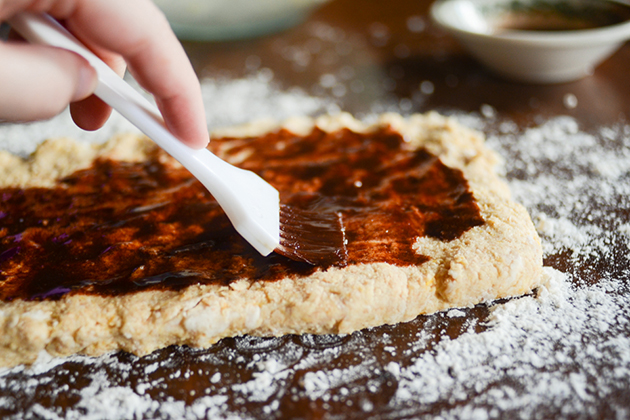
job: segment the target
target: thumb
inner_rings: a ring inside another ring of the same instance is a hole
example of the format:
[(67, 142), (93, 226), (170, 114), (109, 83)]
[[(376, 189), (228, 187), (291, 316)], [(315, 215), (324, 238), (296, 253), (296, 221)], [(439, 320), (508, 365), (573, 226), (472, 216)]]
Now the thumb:
[(23, 43), (0, 43), (0, 59), (3, 63), (0, 67), (0, 120), (11, 121), (30, 121), (50, 118), (61, 112), (69, 103), (86, 98), (93, 92), (97, 84), (97, 78), (95, 70), (88, 64), (86, 60), (74, 53), (61, 49)]

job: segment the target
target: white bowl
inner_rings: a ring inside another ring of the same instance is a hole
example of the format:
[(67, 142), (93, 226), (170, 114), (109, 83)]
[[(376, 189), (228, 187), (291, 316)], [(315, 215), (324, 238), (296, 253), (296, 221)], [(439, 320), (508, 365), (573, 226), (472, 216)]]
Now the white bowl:
[(536, 83), (556, 83), (572, 81), (591, 74), (596, 66), (615, 52), (630, 36), (630, 5), (612, 0), (439, 0), (431, 6), (431, 16), (436, 23), (456, 37), (465, 48), (482, 63), (498, 74), (514, 80)]
[(286, 29), (299, 23), (306, 18), (311, 10), (329, 0), (154, 0), (157, 6), (163, 11), (176, 34), (182, 39), (195, 40), (224, 40), (255, 37), (261, 35)]

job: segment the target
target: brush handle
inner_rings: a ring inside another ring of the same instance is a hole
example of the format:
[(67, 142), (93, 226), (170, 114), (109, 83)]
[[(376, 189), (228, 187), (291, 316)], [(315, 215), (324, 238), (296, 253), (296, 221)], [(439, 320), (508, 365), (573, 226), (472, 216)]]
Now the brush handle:
[[(26, 39), (33, 43), (57, 47), (72, 51), (85, 58), (98, 74), (98, 83), (94, 94), (121, 114), (185, 167), (206, 187), (224, 210), (238, 231), (264, 255), (268, 255), (278, 244), (279, 230), (279, 200), (277, 190), (253, 173), (233, 166), (219, 158), (206, 149), (195, 150), (182, 143), (169, 132), (158, 109), (120, 77), (106, 64), (54, 19), (47, 15), (24, 12), (11, 18), (8, 23)], [(256, 214), (255, 223), (251, 223), (251, 212)]]
[(33, 43), (47, 45), (62, 48), (76, 53), (88, 61), (91, 66), (96, 70), (98, 77), (98, 84), (95, 90), (94, 94), (121, 114), (176, 159), (187, 167), (195, 162), (190, 162), (190, 158), (198, 154), (210, 154), (209, 151), (198, 151), (191, 148), (182, 143), (169, 132), (158, 109), (144, 97), (121, 78), (114, 71), (55, 20), (47, 15), (24, 12), (12, 17), (9, 21), (10, 25), (27, 40)]

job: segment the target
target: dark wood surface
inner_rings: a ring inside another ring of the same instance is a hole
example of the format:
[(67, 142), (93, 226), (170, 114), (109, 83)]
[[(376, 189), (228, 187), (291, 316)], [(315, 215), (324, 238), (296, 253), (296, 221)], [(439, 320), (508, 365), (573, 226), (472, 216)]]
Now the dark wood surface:
[[(228, 75), (234, 78), (248, 75), (247, 57), (257, 56), (261, 66), (273, 70), (275, 82), (287, 88), (297, 86), (312, 94), (321, 94), (321, 90), (316, 88), (323, 74), (339, 74), (345, 66), (354, 69), (352, 80), (362, 81), (366, 90), (357, 94), (350, 89), (338, 101), (343, 110), (356, 114), (368, 113), (374, 101), (422, 98), (414, 101), (411, 111), (446, 110), (478, 111), (483, 103), (493, 106), (501, 116), (510, 118), (525, 127), (537, 118), (564, 115), (573, 116), (586, 126), (591, 127), (612, 123), (628, 116), (630, 100), (630, 86), (627, 63), (630, 57), (630, 49), (627, 45), (598, 67), (593, 76), (575, 82), (553, 85), (534, 85), (510, 82), (494, 76), (466, 54), (454, 39), (433, 25), (427, 14), (431, 1), (334, 0), (316, 12), (302, 25), (281, 33), (257, 39), (214, 44), (187, 42), (183, 43), (200, 76)], [(316, 23), (323, 23), (339, 33), (329, 35), (333, 41), (319, 41), (322, 50), (311, 58), (307, 66), (300, 66), (286, 57), (291, 46), (307, 48), (313, 37)], [(424, 80), (434, 84), (434, 94), (418, 96), (419, 86)], [(566, 108), (563, 99), (566, 94), (574, 94), (580, 106), (573, 109)], [(418, 31), (418, 20), (423, 30)]]
[[(200, 77), (242, 78), (266, 68), (273, 72), (273, 82), (281, 89), (299, 87), (311, 95), (329, 98), (343, 110), (362, 116), (385, 109), (389, 103), (408, 113), (435, 110), (446, 112), (480, 112), (483, 105), (490, 105), (497, 112), (497, 120), (513, 120), (521, 130), (560, 115), (569, 115), (578, 121), (582, 130), (595, 132), (599, 127), (627, 122), (630, 110), (630, 48), (628, 44), (595, 70), (594, 75), (573, 83), (546, 86), (515, 83), (495, 77), (467, 55), (453, 39), (433, 26), (427, 16), (428, 0), (333, 0), (314, 13), (305, 23), (281, 33), (255, 39), (216, 43), (183, 42)], [(385, 367), (391, 362), (408, 367), (420, 354), (429, 353), (445, 338), (455, 339), (473, 326), (478, 333), (486, 328), (482, 321), (488, 316), (489, 308), (481, 306), (465, 310), (466, 317), (422, 316), (409, 323), (372, 329), (345, 337), (288, 336), (274, 339), (237, 338), (224, 340), (206, 351), (172, 347), (141, 359), (124, 353), (110, 357), (115, 363), (68, 362), (39, 375), (16, 372), (4, 377), (0, 394), (11, 395), (11, 384), (23, 394), (6, 414), (32, 413), (36, 403), (63, 414), (66, 407), (73, 407), (85, 394), (80, 390), (89, 387), (96, 374), (106, 377), (110, 384), (133, 390), (140, 384), (157, 405), (138, 413), (138, 418), (169, 417), (158, 408), (161, 402), (181, 401), (191, 407), (203, 395), (226, 395), (223, 412), (257, 418), (416, 418), (433, 415), (465, 405), (465, 401), (446, 395), (431, 403), (390, 404), (398, 385), (395, 378)], [(628, 265), (625, 250), (611, 249), (612, 257), (594, 261), (576, 260), (562, 252), (546, 255), (545, 263), (566, 272), (577, 274), (583, 282), (592, 283), (605, 274), (627, 277)], [(310, 398), (303, 390), (306, 375), (320, 370), (347, 369), (360, 364), (366, 370), (351, 381), (351, 394), (331, 384), (331, 394), (344, 396), (328, 400)], [(270, 385), (274, 393), (261, 401), (245, 397), (234, 389), (261, 374), (256, 360), (264, 361), (279, 355), (293, 360), (287, 375), (277, 374)], [(584, 414), (569, 416), (610, 418), (619, 413), (609, 407), (623, 408), (627, 419), (630, 399), (625, 392), (615, 392), (605, 401), (594, 400)], [(531, 418), (563, 418), (561, 404), (531, 408)], [(345, 92), (321, 86), (322, 75), (329, 74), (343, 81)], [(495, 407), (495, 417), (514, 418), (520, 413), (497, 407), (483, 406), (488, 413)], [(421, 348), (407, 351), (421, 333), (428, 337)], [(622, 208), (603, 208), (628, 219), (624, 203)], [(570, 361), (563, 367), (568, 375), (581, 368)], [(567, 95), (574, 95), (578, 106), (566, 106)], [(309, 59), (299, 58), (299, 49), (310, 49)], [(25, 383), (35, 377), (40, 385), (30, 387)], [(484, 394), (486, 390), (470, 391), (470, 398)], [(209, 380), (218, 372), (222, 375), (219, 382)], [(322, 38), (312, 36), (318, 30), (326, 32)], [(62, 393), (54, 391), (61, 385), (68, 388)], [(499, 380), (489, 388), (499, 387), (503, 383)], [(630, 383), (625, 375), (618, 381)], [(619, 335), (630, 336), (627, 328)], [(160, 363), (159, 370), (149, 368)]]

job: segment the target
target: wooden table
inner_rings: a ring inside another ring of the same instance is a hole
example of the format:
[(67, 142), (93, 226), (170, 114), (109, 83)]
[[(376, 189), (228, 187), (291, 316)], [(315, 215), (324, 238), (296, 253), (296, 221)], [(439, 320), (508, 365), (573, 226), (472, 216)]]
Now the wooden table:
[[(333, 0), (311, 15), (305, 23), (283, 32), (255, 39), (215, 43), (183, 42), (200, 77), (223, 77), (235, 79), (270, 70), (279, 89), (301, 88), (310, 95), (325, 98), (343, 110), (361, 117), (392, 108), (407, 114), (435, 110), (447, 113), (493, 113), (493, 121), (514, 121), (518, 133), (561, 115), (573, 117), (584, 132), (596, 132), (602, 127), (627, 122), (630, 110), (630, 46), (625, 46), (595, 70), (594, 75), (573, 83), (543, 86), (514, 83), (495, 77), (466, 55), (453, 39), (432, 25), (427, 15), (429, 0)], [(489, 328), (483, 323), (490, 311), (485, 304), (465, 310), (464, 317), (422, 316), (409, 323), (372, 329), (344, 337), (290, 336), (272, 339), (243, 338), (226, 339), (206, 351), (172, 347), (141, 359), (124, 353), (110, 357), (116, 363), (101, 362), (94, 364), (70, 361), (36, 377), (42, 382), (20, 397), (11, 413), (32, 412), (36, 403), (48, 408), (75, 406), (98, 375), (127, 392), (137, 392), (139, 400), (156, 402), (139, 407), (138, 417), (170, 417), (160, 406), (174, 407), (181, 402), (178, 413), (211, 418), (216, 412), (206, 410), (219, 404), (203, 398), (222, 397), (218, 414), (262, 418), (417, 418), (441, 413), (466, 418), (467, 401), (501, 387), (512, 379), (504, 377), (485, 389), (471, 390), (465, 398), (442, 394), (431, 403), (413, 401), (393, 403), (399, 385), (390, 363), (402, 367), (412, 364), (419, 356), (431, 354), (444, 340), (454, 340), (473, 329), (479, 334)], [(628, 278), (627, 251), (622, 244), (609, 249), (610, 258), (574, 259), (565, 251), (545, 255), (545, 264), (575, 275), (576, 282), (594, 284), (607, 275)], [(568, 417), (630, 417), (630, 397), (627, 392), (616, 391), (605, 395), (609, 399), (601, 402), (595, 392), (583, 413)], [(528, 418), (563, 418), (562, 402), (531, 407)], [(30, 390), (24, 383), (34, 376), (17, 372), (4, 377), (0, 393), (8, 396), (12, 383)], [(481, 405), (483, 415), (510, 418), (523, 414), (519, 409)], [(336, 383), (325, 383), (326, 393), (311, 389), (318, 372), (325, 371), (329, 381), (335, 368), (343, 378)], [(598, 203), (599, 209), (614, 212), (628, 223), (627, 201), (613, 205)], [(555, 369), (565, 369), (568, 382), (572, 372), (580, 372), (581, 367), (570, 360)], [(616, 380), (622, 389), (630, 383), (629, 376), (622, 372)], [(527, 396), (528, 391), (517, 383), (512, 385), (519, 397)], [(283, 356), (282, 371), (274, 370), (274, 359)], [(621, 338), (630, 337), (628, 325), (616, 334)], [(63, 394), (52, 392), (58, 386), (68, 387)], [(609, 367), (628, 369), (626, 361)], [(599, 226), (606, 229), (611, 220), (600, 220)], [(242, 388), (258, 380), (256, 390)], [(540, 170), (553, 171), (553, 165), (542, 165)], [(508, 170), (508, 178), (522, 176)], [(361, 372), (351, 373), (354, 366), (361, 366)], [(630, 320), (627, 311), (620, 319)], [(426, 339), (418, 346), (420, 335)]]
[[(413, 104), (409, 112), (425, 112), (429, 110), (447, 110), (478, 111), (483, 104), (494, 106), (501, 117), (511, 118), (522, 126), (530, 125), (536, 116), (571, 115), (589, 128), (609, 124), (627, 116), (630, 94), (630, 85), (627, 81), (627, 66), (630, 50), (627, 46), (597, 68), (594, 75), (577, 82), (557, 85), (532, 85), (508, 82), (492, 75), (466, 54), (455, 40), (433, 25), (428, 15), (429, 1), (333, 0), (311, 16), (303, 25), (276, 35), (250, 40), (213, 44), (185, 42), (185, 47), (200, 76), (228, 75), (234, 78), (243, 77), (257, 68), (267, 68), (273, 71), (275, 82), (286, 88), (299, 87), (312, 94), (321, 94), (320, 77), (325, 74), (335, 74), (343, 83), (344, 70), (352, 69), (346, 93), (337, 101), (343, 110), (355, 114), (370, 112), (370, 105), (377, 101), (411, 99)], [(431, 95), (418, 95), (419, 87), (423, 81), (432, 82), (434, 89)], [(303, 66), (299, 50), (321, 49)], [(580, 106), (570, 109), (564, 105), (564, 96), (574, 94)], [(319, 31), (325, 32), (330, 29), (330, 33), (324, 34), (325, 41), (313, 35)], [(365, 88), (360, 92), (352, 89), (352, 82)], [(252, 61), (258, 65), (248, 67), (248, 57), (258, 57)], [(323, 93), (332, 94), (332, 88)]]

